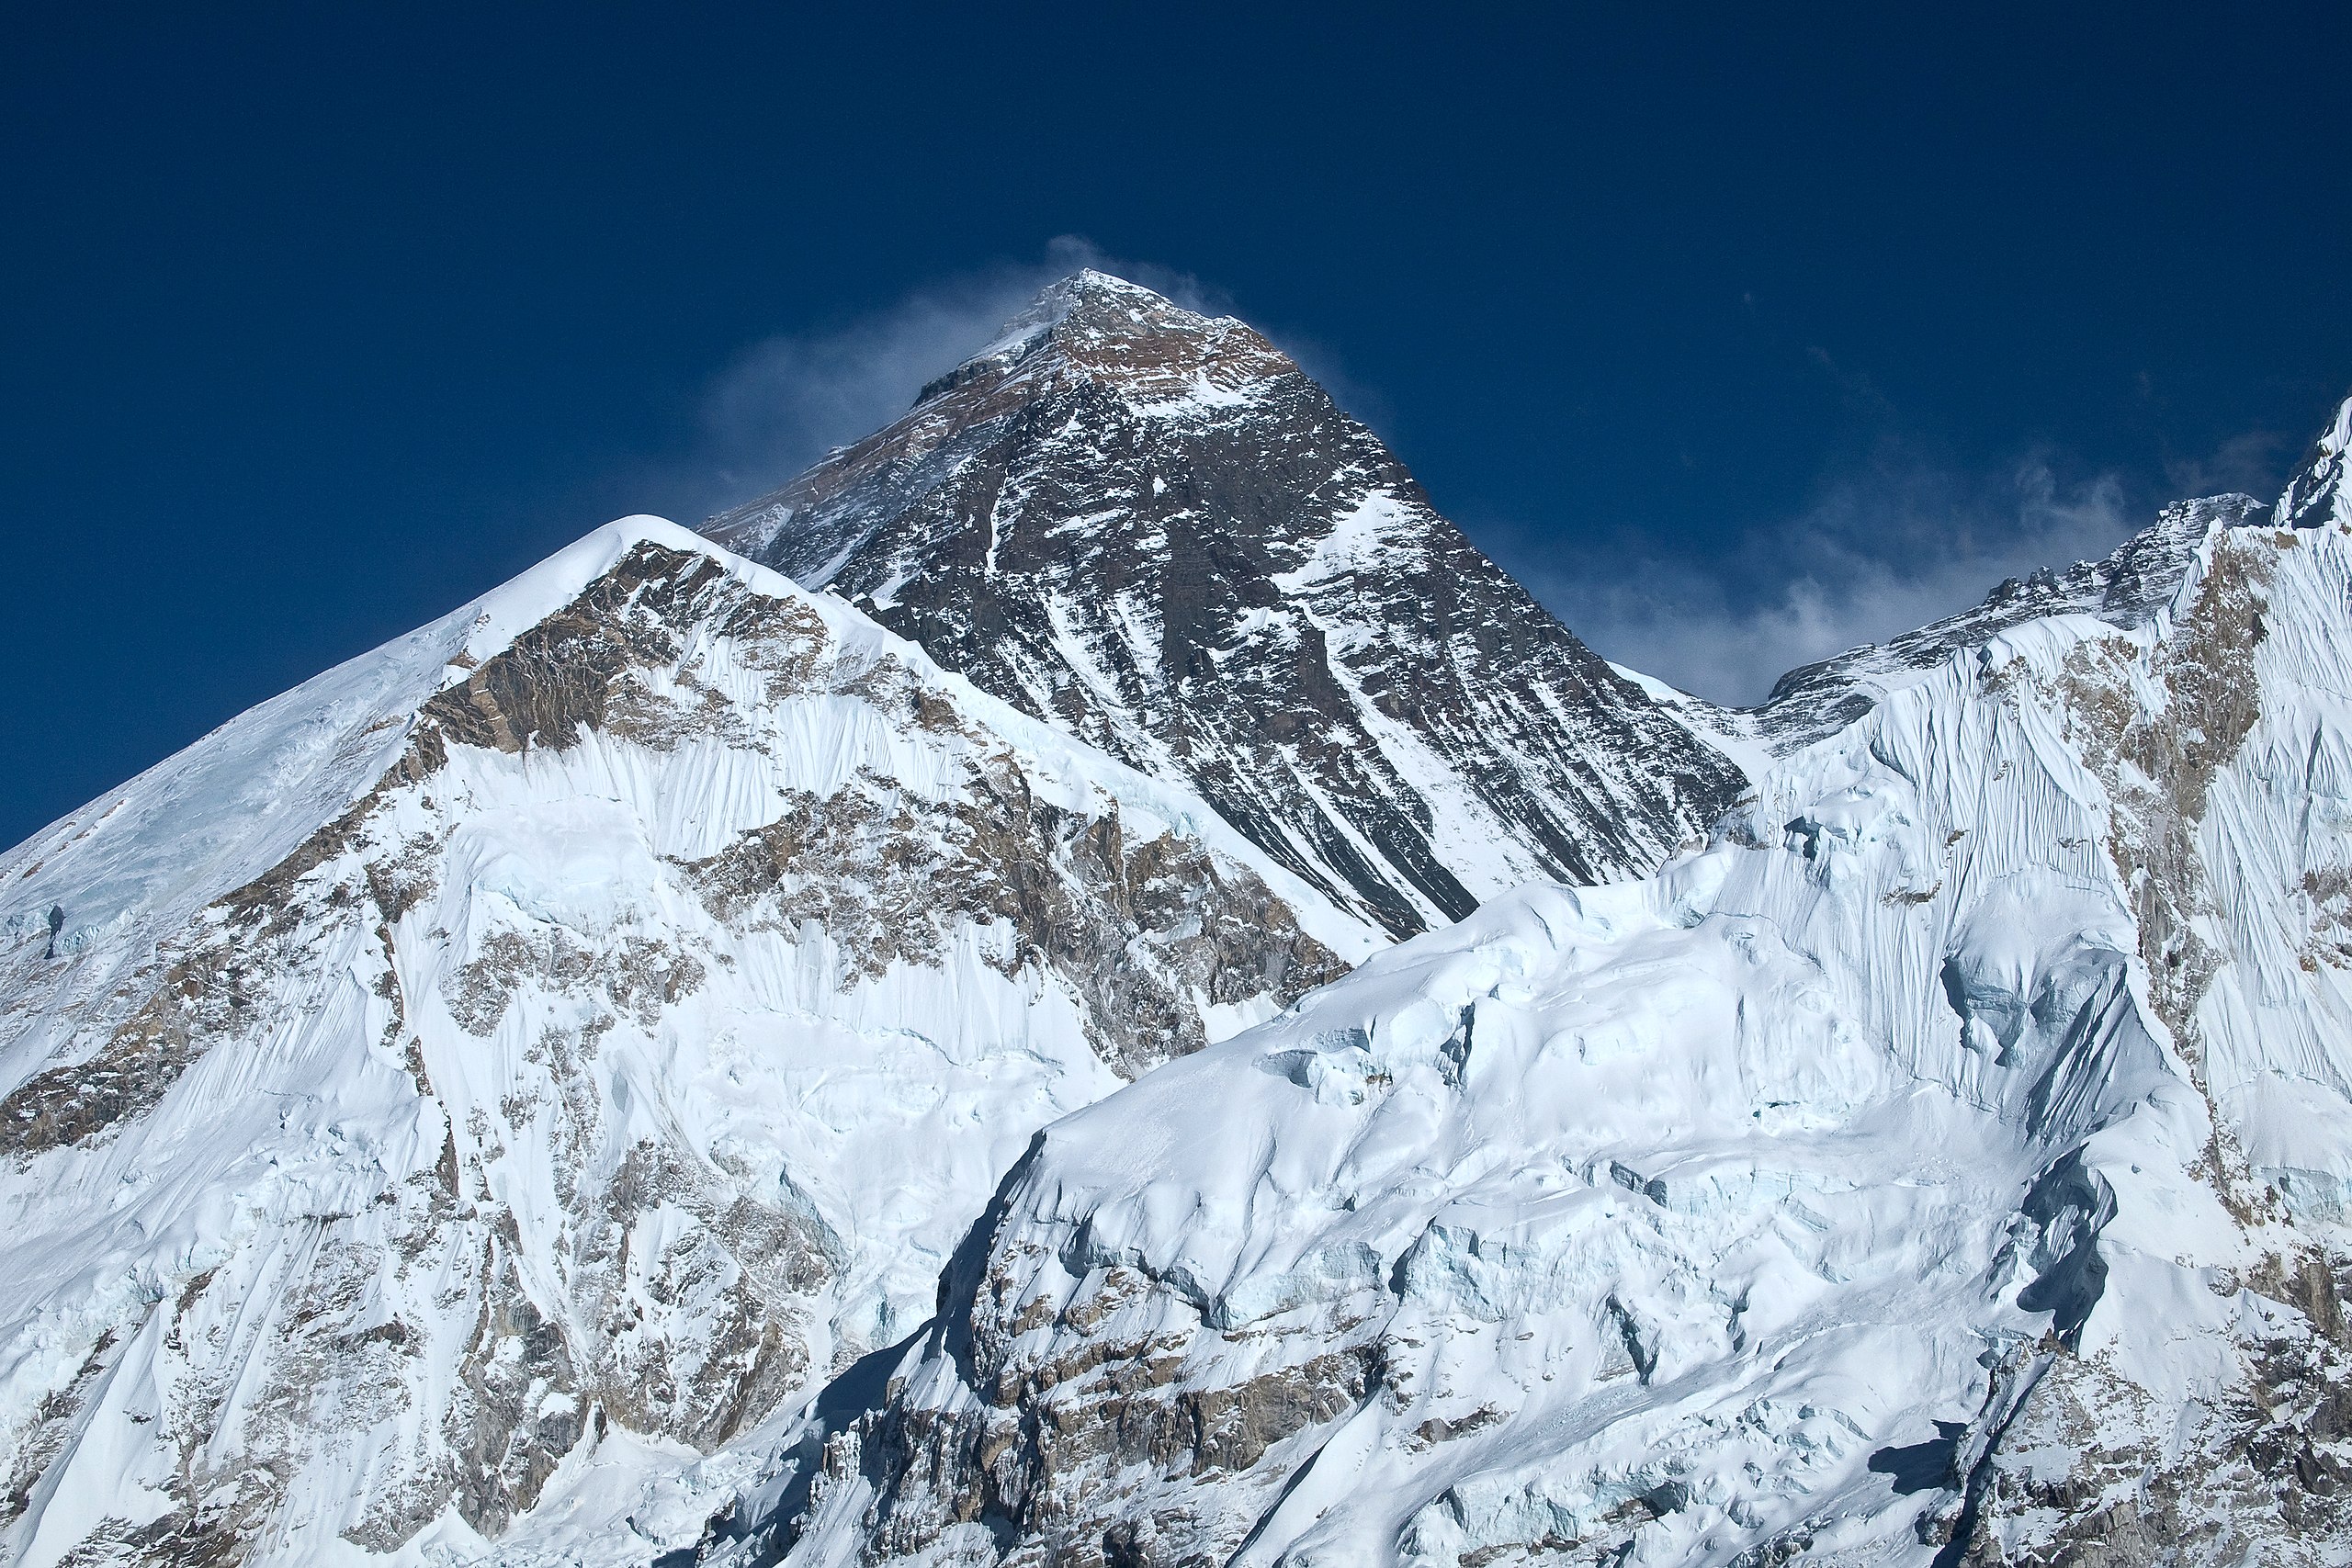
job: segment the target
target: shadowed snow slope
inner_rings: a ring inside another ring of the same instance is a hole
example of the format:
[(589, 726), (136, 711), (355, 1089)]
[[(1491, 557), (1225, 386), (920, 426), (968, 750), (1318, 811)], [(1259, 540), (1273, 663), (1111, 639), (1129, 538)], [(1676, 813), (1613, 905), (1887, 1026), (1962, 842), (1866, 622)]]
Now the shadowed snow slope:
[(1268, 1016), (1379, 943), (1182, 791), (1140, 775), (979, 693), (856, 613), (656, 519), (601, 530), (481, 601), (250, 713), (0, 859), (8, 918), (0, 992), (0, 1559), (15, 1563), (643, 1561), (702, 1532), (700, 1492), (755, 1471), (761, 1426), (857, 1356), (900, 1337), (933, 1307), (936, 1270), (1035, 1129), (1148, 1066)]
[(1646, 881), (1582, 891), (1536, 886), (1382, 954), (1278, 1020), (1170, 1066), (1042, 1132), (946, 1272), (940, 1322), (906, 1353), (868, 1412), (833, 1424), (802, 1516), (779, 1530), (797, 1562), (1414, 1564), (2346, 1561), (2347, 1334), (2336, 1304), (2352, 1176), (2352, 517), (2306, 509), (2287, 532), (2227, 507), (2182, 544), (2176, 590), (2132, 626), (2070, 612), (2025, 621), (1955, 649), (1847, 727), (1775, 764), (1701, 851)]
[(1194, 789), (1282, 864), (1401, 936), (1442, 923), (1531, 877), (1597, 882), (1645, 873), (1698, 835), (1743, 784), (1739, 771), (1591, 652), (1439, 514), (1402, 463), (1287, 357), (1243, 322), (1186, 311), (1149, 290), (1091, 270), (1061, 281), (964, 367), (931, 385), (907, 416), (765, 497), (705, 524), (712, 536), (814, 587), (830, 586), (984, 688), (1155, 775)]

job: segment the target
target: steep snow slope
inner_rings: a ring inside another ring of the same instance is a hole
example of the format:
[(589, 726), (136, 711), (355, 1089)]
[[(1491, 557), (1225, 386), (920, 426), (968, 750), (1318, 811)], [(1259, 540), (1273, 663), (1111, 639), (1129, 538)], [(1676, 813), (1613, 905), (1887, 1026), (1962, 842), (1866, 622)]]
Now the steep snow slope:
[(2137, 626), (2068, 611), (1996, 629), (1772, 769), (1704, 849), (1650, 880), (1596, 889), (1533, 888), (1379, 956), (1275, 1021), (1170, 1066), (1041, 1133), (946, 1272), (939, 1323), (899, 1361), (876, 1408), (833, 1426), (804, 1506), (777, 1525), (797, 1562), (1675, 1564), (2352, 1562), (2352, 1337), (2336, 1303), (2352, 1255), (2352, 512), (2292, 508), (2301, 530), (2233, 526), (2234, 505), (2206, 517), (2170, 598)]
[(0, 859), (0, 1559), (17, 1563), (645, 1561), (702, 1529), (693, 1497), (756, 1464), (760, 1425), (854, 1356), (902, 1336), (932, 1307), (936, 1269), (1035, 1129), (1153, 1064), (1265, 1016), (1379, 943), (1183, 792), (1133, 772), (981, 694), (854, 612), (653, 519), (603, 529), (479, 603), (257, 709)]
[(712, 536), (812, 586), (830, 586), (984, 688), (1155, 775), (1194, 789), (1278, 862), (1401, 935), (1441, 923), (1532, 876), (1597, 881), (1645, 873), (1694, 837), (1742, 785), (1740, 773), (1582, 645), (1439, 514), (1396, 457), (1265, 339), (1238, 321), (1204, 317), (1102, 273), (1083, 272), (1053, 287), (995, 343), (928, 389), (907, 416), (764, 498), (706, 524)]

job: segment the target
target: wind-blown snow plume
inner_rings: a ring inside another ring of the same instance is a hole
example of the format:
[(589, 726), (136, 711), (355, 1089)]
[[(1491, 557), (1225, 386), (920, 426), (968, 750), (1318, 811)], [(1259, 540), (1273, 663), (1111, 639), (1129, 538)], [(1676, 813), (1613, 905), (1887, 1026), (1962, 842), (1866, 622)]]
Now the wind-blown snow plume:
[(773, 488), (833, 449), (864, 437), (903, 415), (923, 386), (956, 365), (1056, 279), (1090, 265), (1136, 277), (1189, 306), (1206, 309), (1216, 302), (1214, 293), (1192, 276), (1150, 264), (1113, 260), (1082, 236), (1060, 236), (1033, 263), (1007, 263), (928, 282), (882, 310), (831, 326), (770, 338), (748, 348), (715, 378), (701, 400), (699, 441), (688, 456), (657, 469), (646, 480), (670, 511), (687, 516), (705, 515)]

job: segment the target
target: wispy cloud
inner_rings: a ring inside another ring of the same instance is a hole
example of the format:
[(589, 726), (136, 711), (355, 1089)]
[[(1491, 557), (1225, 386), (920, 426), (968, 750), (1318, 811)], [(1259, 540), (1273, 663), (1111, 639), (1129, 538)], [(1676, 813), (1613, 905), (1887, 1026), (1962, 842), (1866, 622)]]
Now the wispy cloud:
[(2167, 458), (2163, 465), (2164, 475), (2173, 489), (2185, 497), (2239, 492), (2267, 495), (2281, 486), (2280, 475), (2292, 454), (2292, 438), (2284, 431), (2258, 427), (2229, 436), (2202, 457)]
[[(1606, 551), (1581, 547), (1572, 574), (1530, 534), (1503, 542), (1505, 560), (1543, 601), (1604, 656), (1721, 703), (1758, 703), (1783, 672), (1861, 645), (1885, 639), (1968, 608), (2003, 580), (2105, 555), (2153, 517), (2141, 486), (2045, 447), (1973, 471), (1939, 456), (1867, 374), (1814, 346), (1804, 353), (1844, 404), (1846, 430), (1865, 442), (1860, 456), (1834, 464), (1815, 484), (1812, 501), (1794, 514), (1761, 522), (1725, 546), (1697, 550), (1654, 524), (1624, 529)], [(2203, 457), (2166, 465), (2165, 481), (2173, 495), (2204, 495), (2237, 489), (2267, 493), (2283, 441), (2272, 432), (2252, 431), (2223, 442)], [(1603, 573), (1589, 567), (1596, 557), (1612, 563)]]
[(1825, 482), (1813, 504), (1797, 517), (1752, 530), (1726, 552), (1669, 552), (1653, 536), (1632, 533), (1620, 541), (1616, 569), (1606, 577), (1566, 575), (1537, 559), (1511, 560), (1541, 599), (1603, 655), (1714, 700), (1741, 705), (1761, 700), (1780, 674), (1797, 666), (1913, 628), (1964, 608), (2005, 578), (2106, 554), (2139, 525), (2120, 479), (2110, 472), (2063, 480), (2047, 454), (2030, 455), (1996, 474), (1969, 476), (1925, 461), (1892, 441), (1863, 469)]
[(1193, 309), (1217, 310), (1222, 299), (1189, 274), (1112, 256), (1081, 236), (1061, 236), (1035, 262), (1001, 264), (925, 285), (884, 310), (827, 331), (775, 337), (752, 345), (715, 378), (704, 398), (694, 450), (648, 477), (648, 484), (676, 514), (688, 521), (779, 486), (834, 446), (851, 443), (888, 424), (909, 408), (922, 387), (986, 344), (1046, 285), (1082, 267), (1094, 266), (1151, 288)]

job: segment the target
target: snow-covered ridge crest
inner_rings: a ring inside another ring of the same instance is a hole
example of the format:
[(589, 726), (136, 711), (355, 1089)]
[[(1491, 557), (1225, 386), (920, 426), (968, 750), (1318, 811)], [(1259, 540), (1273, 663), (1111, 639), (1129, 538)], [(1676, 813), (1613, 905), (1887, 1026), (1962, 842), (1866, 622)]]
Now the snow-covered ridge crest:
[[(86, 814), (9, 857), (14, 880), (75, 911), (125, 888), (119, 914), (51, 954), (44, 928), (1, 947), (0, 1271), (0, 1552), (23, 1564), (198, 1558), (255, 1562), (642, 1561), (701, 1532), (695, 1497), (756, 1471), (762, 1433), (841, 1364), (899, 1337), (931, 1307), (936, 1267), (1034, 1129), (1156, 1062), (1269, 1015), (1378, 941), (1305, 890), (1200, 803), (981, 694), (854, 610), (652, 518), (616, 523), (451, 616), (231, 724)], [(289, 779), (308, 825), (237, 818)]]
[[(108, 938), (175, 921), (281, 861), (313, 827), (353, 803), (401, 753), (422, 703), (564, 605), (641, 543), (714, 559), (753, 593), (804, 604), (846, 647), (889, 651), (927, 681), (945, 684), (991, 729), (1034, 751), (1060, 779), (1090, 778), (1121, 800), (1261, 869), (1283, 893), (1320, 920), (1320, 903), (1197, 801), (1137, 772), (1071, 744), (1068, 737), (978, 689), (831, 595), (809, 592), (781, 573), (732, 553), (704, 534), (642, 513), (608, 523), (424, 627), (337, 666), (229, 721), (197, 742), (0, 854), (0, 920), (14, 940), (44, 927), (48, 909), (73, 896), (59, 946), (78, 951), (103, 931)], [(1361, 937), (1327, 920), (1316, 935), (1337, 948), (1361, 951)]]
[(948, 1271), (940, 1324), (895, 1369), (889, 1401), (831, 1434), (806, 1517), (781, 1525), (797, 1562), (1536, 1563), (1562, 1552), (1633, 1564), (2049, 1562), (2098, 1541), (2142, 1560), (2327, 1562), (2351, 1526), (2335, 1477), (2352, 1473), (2337, 1403), (2352, 1395), (2352, 1340), (2335, 1295), (2352, 1271), (2343, 1196), (2352, 1146), (2352, 533), (2206, 526), (2166, 603), (2129, 626), (2073, 611), (2011, 625), (1939, 660), (1844, 728), (1781, 760), (1700, 850), (1649, 880), (1598, 889), (1532, 888), (1378, 956), (1282, 1017), (1046, 1129)]
[(2332, 423), (2278, 500), (2273, 518), (2281, 527), (2317, 526), (2331, 523), (2352, 522), (2352, 468), (2347, 468), (2347, 454), (2352, 454), (2352, 397), (2347, 397), (2338, 407)]
[(711, 543), (659, 518), (637, 516), (605, 525), (505, 583), (413, 633), (361, 654), (228, 721), (193, 744), (0, 855), (0, 914), (12, 936), (30, 931), (72, 893), (60, 946), (77, 950), (97, 934), (175, 921), (281, 861), (316, 825), (347, 807), (379, 778), (407, 742), (416, 707), (567, 602), (640, 540), (713, 554)]
[(2007, 628), (2061, 615), (2087, 615), (2124, 629), (2150, 623), (2174, 600), (2203, 542), (2216, 526), (2242, 525), (2271, 513), (2271, 505), (2240, 493), (2176, 502), (2162, 509), (2155, 521), (2100, 559), (2041, 570), (1996, 585), (1981, 604), (1880, 644), (1862, 646), (1784, 673), (1764, 703), (1751, 709), (1726, 709), (1628, 671), (1698, 735), (1731, 753), (1752, 776), (1770, 769), (1770, 760), (1843, 729), (1890, 694), (1928, 677), (1952, 655), (1975, 650)]
[(2281, 528), (2312, 528), (2352, 521), (2352, 480), (2346, 477), (2346, 452), (2352, 444), (2352, 399), (2346, 399), (2275, 503), (2238, 493), (2177, 502), (2103, 559), (2041, 570), (2001, 583), (1980, 604), (1878, 645), (1861, 647), (1784, 674), (1763, 704), (1750, 710), (1725, 710), (1669, 688), (1658, 694), (1703, 737), (1714, 739), (1752, 764), (1757, 751), (1785, 752), (1835, 731), (1858, 717), (1880, 697), (1922, 677), (1951, 652), (1981, 645), (2007, 627), (2055, 615), (2085, 613), (2125, 628), (2148, 622), (2174, 600), (2193, 558), (2215, 526), (2249, 525), (2264, 517)]

